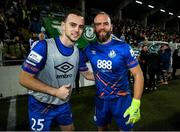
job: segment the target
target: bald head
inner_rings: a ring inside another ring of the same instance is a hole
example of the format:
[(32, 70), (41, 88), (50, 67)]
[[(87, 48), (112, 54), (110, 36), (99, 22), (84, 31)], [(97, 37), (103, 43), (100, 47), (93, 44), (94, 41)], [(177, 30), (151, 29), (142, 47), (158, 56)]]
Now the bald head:
[(97, 40), (101, 43), (106, 43), (110, 41), (111, 39), (112, 27), (111, 20), (108, 14), (104, 12), (100, 12), (95, 16), (94, 21), (95, 31), (97, 38)]
[(106, 14), (108, 13), (101, 11), (103, 12), (99, 12), (98, 15), (97, 13), (94, 19), (94, 23), (96, 23), (99, 18), (102, 17), (103, 17), (108, 20), (108, 21), (111, 25), (111, 20), (109, 14)]

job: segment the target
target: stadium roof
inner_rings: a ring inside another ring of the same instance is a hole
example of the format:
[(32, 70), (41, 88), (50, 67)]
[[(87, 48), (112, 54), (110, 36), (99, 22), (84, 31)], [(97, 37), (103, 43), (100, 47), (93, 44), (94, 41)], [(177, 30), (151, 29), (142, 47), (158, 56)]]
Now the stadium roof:
[[(113, 14), (117, 12), (120, 7), (122, 10), (122, 17), (128, 17), (133, 19), (137, 19), (144, 16), (145, 15), (147, 15), (150, 20), (153, 21), (160, 21), (158, 22), (164, 21), (168, 21), (176, 19), (180, 19), (180, 18), (177, 17), (180, 16), (180, 7), (178, 3), (179, 0), (137, 0), (142, 2), (142, 4), (140, 4), (136, 3), (136, 0), (96, 0), (96, 2), (94, 2), (91, 0), (85, 0), (86, 4), (86, 8), (93, 8), (103, 10), (108, 12), (109, 13), (113, 13)], [(151, 5), (155, 7), (153, 9), (148, 7), (148, 5)], [(160, 9), (166, 10), (164, 11), (166, 12), (161, 12)], [(174, 14), (172, 15), (170, 15), (169, 12), (172, 13)]]

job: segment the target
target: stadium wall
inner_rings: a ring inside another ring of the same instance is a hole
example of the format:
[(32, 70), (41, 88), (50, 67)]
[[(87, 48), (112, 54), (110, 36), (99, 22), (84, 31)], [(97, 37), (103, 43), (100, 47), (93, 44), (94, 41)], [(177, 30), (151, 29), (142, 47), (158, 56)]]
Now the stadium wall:
[[(19, 73), (21, 69), (21, 66), (0, 66), (0, 98), (12, 97), (14, 96), (27, 94), (27, 89), (21, 86), (18, 81), (19, 79)], [(81, 76), (80, 77), (80, 87), (81, 87), (87, 86), (94, 85), (94, 81), (89, 81), (85, 79)], [(90, 69), (91, 69), (91, 67), (89, 63), (87, 64)]]

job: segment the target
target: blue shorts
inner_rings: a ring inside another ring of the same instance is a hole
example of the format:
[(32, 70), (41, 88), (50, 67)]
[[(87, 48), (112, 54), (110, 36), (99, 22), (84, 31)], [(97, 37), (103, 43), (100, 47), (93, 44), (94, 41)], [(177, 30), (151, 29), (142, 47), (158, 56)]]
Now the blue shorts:
[(120, 96), (120, 97), (108, 100), (104, 100), (97, 97), (96, 99), (96, 103), (95, 112), (94, 120), (97, 126), (102, 127), (103, 127), (111, 123), (112, 116), (114, 118), (119, 128), (124, 131), (128, 131), (132, 130), (133, 126), (132, 124), (128, 125), (125, 124), (127, 121), (129, 117), (124, 118), (123, 115), (126, 109), (130, 106), (132, 99), (131, 95), (129, 94), (125, 96)]
[(29, 96), (28, 106), (29, 118), (31, 130), (36, 131), (49, 131), (52, 123), (52, 121), (56, 121), (58, 125), (58, 126), (63, 125), (69, 125), (73, 123), (72, 113), (71, 111), (71, 107), (69, 103), (67, 103), (60, 105), (56, 105), (48, 104), (40, 102), (33, 97), (34, 96)]

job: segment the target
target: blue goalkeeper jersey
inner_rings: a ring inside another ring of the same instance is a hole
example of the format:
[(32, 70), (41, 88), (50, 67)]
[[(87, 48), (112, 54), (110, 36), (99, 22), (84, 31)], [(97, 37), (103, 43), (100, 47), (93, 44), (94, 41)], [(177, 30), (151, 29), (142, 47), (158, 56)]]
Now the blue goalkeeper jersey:
[(133, 50), (130, 45), (126, 43), (116, 39), (112, 38), (112, 39), (109, 43), (105, 44), (100, 44), (97, 42), (90, 44), (80, 55), (81, 59), (80, 64), (80, 71), (85, 71), (88, 69), (85, 62), (88, 60), (90, 61), (92, 68), (94, 73), (97, 90), (96, 93), (97, 96), (104, 99), (109, 99), (130, 94), (129, 84), (128, 77), (128, 70), (137, 66), (138, 65), (138, 61), (135, 56)]

